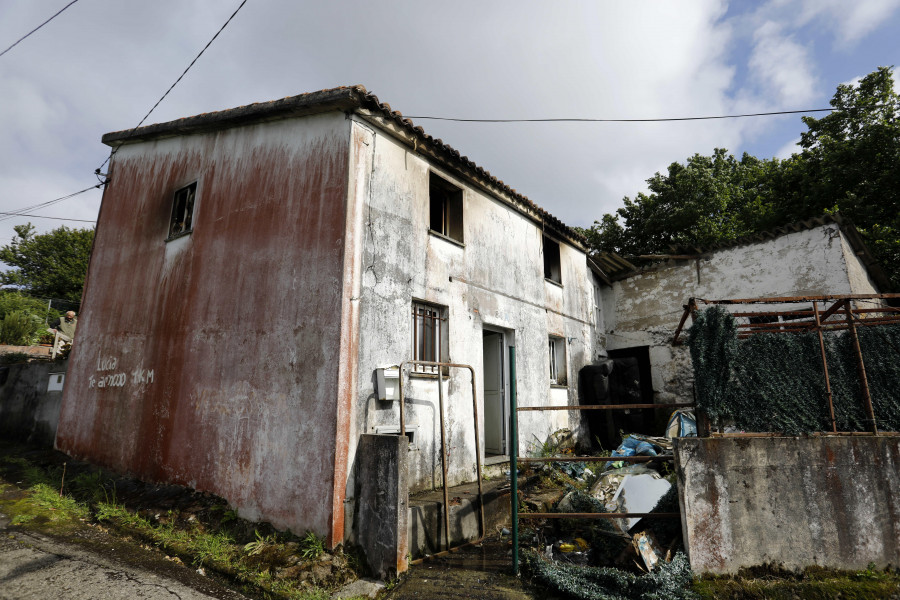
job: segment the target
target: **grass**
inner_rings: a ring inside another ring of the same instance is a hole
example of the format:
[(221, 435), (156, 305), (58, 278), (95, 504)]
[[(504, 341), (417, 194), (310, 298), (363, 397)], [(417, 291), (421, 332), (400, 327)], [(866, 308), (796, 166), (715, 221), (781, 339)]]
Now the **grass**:
[(858, 571), (840, 571), (818, 567), (811, 567), (797, 573), (770, 567), (763, 567), (742, 571), (736, 576), (703, 577), (695, 580), (693, 589), (702, 600), (827, 600), (838, 598), (845, 600), (868, 600), (900, 598), (900, 573), (890, 569), (880, 570), (871, 565), (867, 569)]
[[(116, 479), (97, 469), (68, 475), (63, 487), (64, 466), (43, 467), (21, 456), (0, 456), (0, 474), (6, 482), (0, 495), (0, 510), (11, 516), (11, 524), (59, 537), (90, 525), (98, 526), (122, 537), (133, 538), (195, 568), (204, 568), (230, 580), (245, 593), (255, 597), (296, 600), (323, 600), (331, 596), (323, 581), (303, 581), (298, 573), (326, 551), (324, 539), (311, 532), (299, 539), (288, 533), (272, 532), (264, 535), (252, 529), (255, 539), (245, 544), (248, 525), (224, 504), (208, 506), (209, 519), (186, 518), (172, 510), (164, 514), (148, 514), (133, 510), (117, 499)], [(284, 573), (290, 567), (294, 567), (290, 576)]]

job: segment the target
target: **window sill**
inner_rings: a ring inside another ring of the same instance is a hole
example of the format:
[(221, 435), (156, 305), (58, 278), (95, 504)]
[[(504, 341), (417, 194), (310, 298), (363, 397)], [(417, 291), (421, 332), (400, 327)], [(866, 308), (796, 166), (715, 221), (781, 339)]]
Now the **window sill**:
[[(422, 372), (409, 371), (408, 376), (412, 378), (429, 379), (438, 379), (438, 373), (430, 373)], [(443, 376), (445, 379), (449, 377), (449, 373), (445, 372), (444, 371)]]
[(565, 384), (551, 383), (550, 387), (552, 388), (550, 389), (568, 389), (568, 384)]
[(187, 236), (191, 235), (193, 230), (189, 230), (176, 234), (175, 234), (167, 238), (165, 241), (167, 243), (174, 240)]
[(545, 282), (561, 288), (565, 287), (559, 282), (555, 281), (551, 279), (545, 278)]
[(431, 229), (427, 230), (430, 235), (446, 241), (461, 248), (465, 248), (465, 244), (462, 242)]

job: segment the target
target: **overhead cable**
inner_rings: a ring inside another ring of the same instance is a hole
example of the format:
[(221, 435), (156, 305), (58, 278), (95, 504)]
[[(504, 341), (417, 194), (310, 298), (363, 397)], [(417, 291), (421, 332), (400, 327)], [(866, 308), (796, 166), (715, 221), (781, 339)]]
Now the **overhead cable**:
[[(183, 72), (153, 106), (137, 125), (130, 130), (128, 136), (142, 125), (150, 115), (182, 79), (207, 49), (243, 7), (248, 0), (242, 0), (238, 7), (197, 55)], [(97, 172), (105, 166), (116, 152), (118, 148), (114, 148), (97, 170)]]
[(545, 122), (600, 122), (623, 123), (648, 122), (689, 121), (753, 117), (821, 112), (831, 112), (839, 109), (833, 108), (820, 108), (816, 109), (795, 110), (708, 116), (653, 118), (622, 119), (612, 118), (545, 118), (523, 119), (479, 119), (430, 116), (404, 116), (409, 119), (450, 121), (455, 122), (500, 123)]
[(11, 45), (0, 53), (0, 56), (2, 56), (25, 39), (43, 27), (68, 8), (77, 2), (79, 0), (73, 0), (56, 13), (32, 30)]
[(49, 219), (69, 221), (85, 222), (90, 223), (95, 223), (96, 219), (91, 220), (85, 219), (68, 218), (51, 216), (39, 215), (23, 213), (18, 213), (0, 212), (0, 215), (6, 215), (12, 217), (14, 216), (31, 217)]
[(31, 211), (46, 207), (81, 194), (94, 189), (102, 187), (103, 184), (101, 183), (67, 195), (45, 202), (31, 206), (16, 211), (5, 213), (1, 213), (5, 216), (0, 216), (0, 221), (2, 221), (18, 216), (22, 215)]

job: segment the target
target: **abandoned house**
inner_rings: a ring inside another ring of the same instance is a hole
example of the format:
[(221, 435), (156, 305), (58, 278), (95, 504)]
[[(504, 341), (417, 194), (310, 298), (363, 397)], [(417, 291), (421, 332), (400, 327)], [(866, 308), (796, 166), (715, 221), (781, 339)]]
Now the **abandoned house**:
[(644, 385), (640, 388), (645, 402), (668, 403), (693, 401), (693, 371), (687, 346), (672, 344), (689, 298), (722, 299), (796, 296), (818, 296), (832, 294), (872, 294), (889, 289), (887, 276), (875, 262), (856, 229), (839, 215), (831, 215), (784, 226), (772, 231), (740, 239), (731, 244), (705, 249), (681, 249), (669, 260), (657, 260), (639, 270), (618, 260), (618, 272), (613, 262), (605, 272), (616, 281), (601, 296), (605, 330), (601, 345), (607, 349), (610, 357), (633, 359)]
[[(468, 369), (421, 364), (438, 362), (471, 366), (475, 378), (482, 460), (503, 461), (508, 453), (510, 354), (515, 351), (519, 405), (577, 404), (576, 374), (599, 356), (600, 274), (588, 260), (580, 235), (441, 141), (430, 137), (363, 88), (347, 86), (104, 135), (113, 151), (86, 285), (78, 339), (68, 372), (56, 442), (59, 450), (148, 479), (182, 484), (223, 496), (247, 518), (271, 521), (276, 527), (325, 534), (332, 545), (353, 537), (354, 480), (367, 477), (355, 468), (360, 434), (399, 432), (399, 403), (375, 385), (381, 377), (399, 384), (396, 367), (408, 360), (400, 373), (406, 398), (405, 427), (410, 434), (409, 479), (412, 490), (441, 485), (438, 399), (445, 396), (449, 484), (475, 480), (476, 464), (472, 386)], [(565, 410), (520, 417), (520, 449), (562, 427), (578, 427)]]

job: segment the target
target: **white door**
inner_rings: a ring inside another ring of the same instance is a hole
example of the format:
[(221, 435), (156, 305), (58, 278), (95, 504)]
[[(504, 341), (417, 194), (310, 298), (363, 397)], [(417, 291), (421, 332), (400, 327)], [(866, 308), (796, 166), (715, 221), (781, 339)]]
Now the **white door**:
[(486, 455), (501, 455), (506, 453), (505, 443), (504, 402), (505, 397), (503, 359), (503, 333), (485, 330), (483, 336), (483, 388), (484, 410), (483, 420), (484, 426), (484, 451)]

